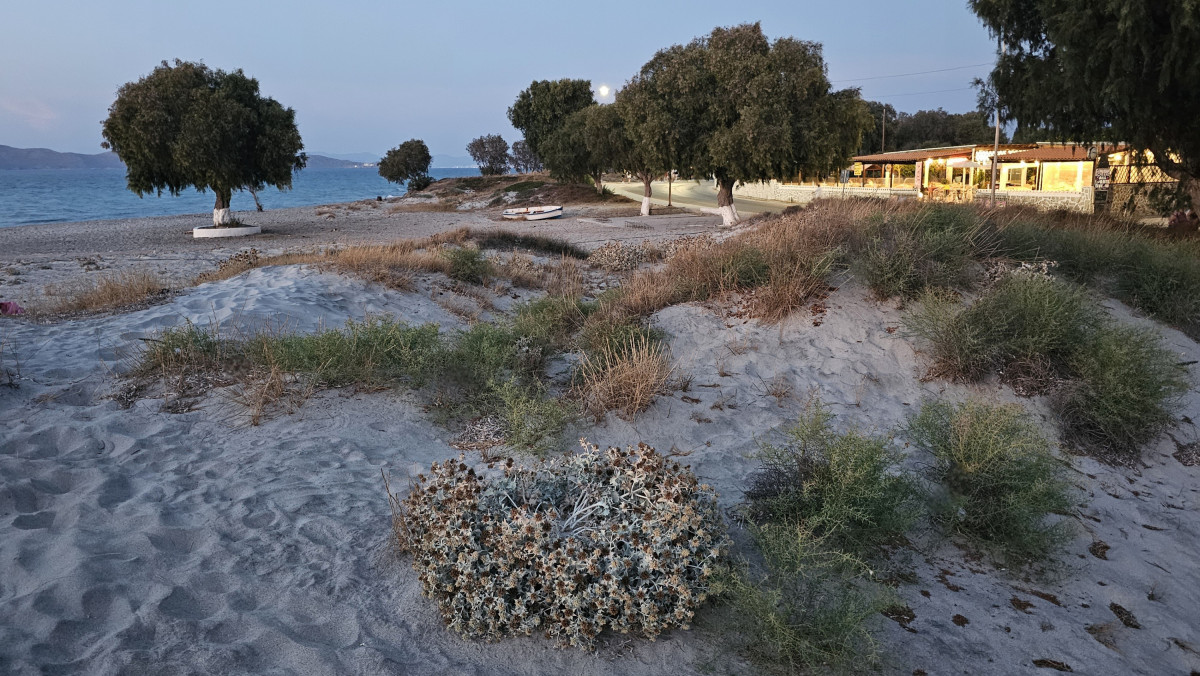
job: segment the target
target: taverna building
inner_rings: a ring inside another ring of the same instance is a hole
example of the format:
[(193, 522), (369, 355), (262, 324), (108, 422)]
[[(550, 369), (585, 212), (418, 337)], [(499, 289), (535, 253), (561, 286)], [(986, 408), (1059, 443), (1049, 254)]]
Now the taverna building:
[(1132, 153), (1122, 145), (1037, 143), (1033, 144), (1001, 144), (997, 152), (994, 145), (969, 145), (880, 153), (853, 157), (853, 166), (837, 175), (818, 177), (796, 176), (794, 180), (740, 184), (734, 193), (745, 197), (804, 203), (817, 198), (859, 197), (915, 199), (951, 202), (990, 202), (992, 194), (992, 158), (996, 155), (996, 197), (999, 205), (1027, 205), (1046, 210), (1062, 209), (1087, 213), (1111, 209), (1149, 215), (1142, 186), (1175, 182), (1156, 167), (1148, 153)]

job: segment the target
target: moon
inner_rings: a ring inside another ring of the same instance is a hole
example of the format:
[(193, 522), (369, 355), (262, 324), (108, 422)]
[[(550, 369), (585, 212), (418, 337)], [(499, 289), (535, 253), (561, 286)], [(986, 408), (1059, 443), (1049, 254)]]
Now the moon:
[(608, 85), (601, 85), (597, 90), (599, 95), (603, 98), (608, 96), (611, 90)]

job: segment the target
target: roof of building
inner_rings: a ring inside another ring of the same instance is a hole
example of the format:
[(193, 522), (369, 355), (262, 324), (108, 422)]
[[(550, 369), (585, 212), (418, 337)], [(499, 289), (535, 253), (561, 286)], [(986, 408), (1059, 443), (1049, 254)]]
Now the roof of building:
[(948, 147), (889, 152), (858, 156), (852, 159), (857, 162), (878, 163), (904, 163), (920, 161), (930, 159), (960, 156), (970, 156), (976, 145), (964, 145)]
[[(1031, 149), (1002, 155), (1000, 160), (1004, 162), (1015, 161), (1080, 161), (1088, 159), (1087, 155), (1090, 145), (1072, 144), (1062, 145), (1058, 144), (1048, 145), (1050, 144)], [(1123, 145), (1104, 149), (1110, 154), (1123, 150)]]

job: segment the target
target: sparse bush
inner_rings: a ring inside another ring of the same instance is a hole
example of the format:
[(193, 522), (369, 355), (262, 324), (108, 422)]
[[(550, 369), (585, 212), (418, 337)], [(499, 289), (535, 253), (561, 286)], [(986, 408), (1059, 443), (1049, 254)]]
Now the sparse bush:
[(801, 524), (816, 536), (825, 538), (843, 548), (862, 550), (879, 545), (902, 534), (914, 523), (920, 512), (920, 503), (914, 482), (893, 470), (902, 457), (890, 448), (890, 438), (865, 436), (854, 430), (837, 434), (831, 427), (832, 414), (819, 399), (811, 398), (795, 423), (783, 430), (785, 441), (780, 445), (761, 443), (756, 457), (762, 464), (746, 493), (751, 513), (757, 523)]
[(1200, 261), (1193, 252), (1157, 242), (1141, 241), (1126, 247), (1115, 281), (1115, 292), (1119, 298), (1149, 315), (1179, 327), (1194, 338), (1200, 337)]
[(53, 313), (64, 312), (82, 312), (108, 310), (133, 305), (163, 294), (167, 284), (155, 274), (143, 271), (127, 270), (119, 273), (104, 274), (96, 278), (82, 280), (75, 282), (50, 286), (45, 289), (47, 300), (45, 312)]
[(589, 255), (587, 251), (571, 243), (561, 239), (543, 236), (519, 234), (504, 230), (481, 233), (477, 243), (480, 248), (503, 249), (523, 248), (547, 254), (559, 256), (566, 256), (585, 261)]
[(502, 474), (481, 475), (458, 459), (434, 464), (429, 477), (420, 476), (397, 516), (405, 527), (395, 529), (411, 556), (426, 596), (435, 600), (448, 627), (468, 637), (493, 640), (539, 632), (562, 643), (590, 649), (605, 629), (654, 637), (666, 630), (688, 627), (697, 608), (709, 594), (710, 581), (728, 546), (715, 495), (687, 469), (643, 445), (625, 450), (587, 446), (584, 453), (541, 462), (527, 469), (508, 462)]
[(535, 382), (533, 386), (523, 386), (510, 379), (497, 389), (497, 393), (503, 404), (502, 410), (506, 431), (505, 440), (508, 446), (541, 454), (558, 445), (565, 427), (572, 416), (570, 405), (560, 398), (551, 397), (545, 386)]
[(562, 350), (568, 343), (573, 333), (583, 325), (585, 318), (583, 307), (578, 299), (549, 295), (517, 306), (513, 322), (513, 329), (517, 335), (527, 337), (536, 344)]
[(855, 249), (856, 266), (874, 292), (882, 298), (897, 296), (906, 298), (916, 295), (928, 287), (954, 288), (969, 283), (968, 267), (973, 259), (983, 257), (994, 244), (991, 228), (972, 208), (959, 206), (937, 205), (906, 213), (876, 216), (874, 223), (868, 224)]
[(1159, 337), (1150, 330), (1124, 326), (1108, 326), (1096, 332), (1080, 345), (1071, 358), (1070, 366), (1077, 379), (1059, 396), (1059, 407), (1065, 429), (1071, 437), (1093, 451), (1114, 458), (1136, 458), (1139, 448), (1173, 423), (1172, 410), (1179, 397), (1189, 389), (1186, 371), (1177, 363), (1178, 359), (1162, 346)]
[(449, 277), (458, 281), (473, 284), (482, 284), (485, 277), (491, 272), (491, 266), (479, 249), (468, 247), (451, 247), (444, 250), (443, 254), (450, 263), (450, 268), (447, 273)]
[(939, 401), (926, 403), (909, 424), (909, 433), (914, 442), (934, 455), (933, 478), (947, 489), (948, 496), (937, 515), (953, 530), (983, 544), (995, 547), (1002, 556), (1018, 562), (1050, 557), (1068, 534), (1066, 522), (1049, 520), (1050, 514), (1065, 514), (1073, 505), (1064, 465), (1052, 455), (1049, 443), (1019, 405), (991, 405), (974, 400), (956, 405)]

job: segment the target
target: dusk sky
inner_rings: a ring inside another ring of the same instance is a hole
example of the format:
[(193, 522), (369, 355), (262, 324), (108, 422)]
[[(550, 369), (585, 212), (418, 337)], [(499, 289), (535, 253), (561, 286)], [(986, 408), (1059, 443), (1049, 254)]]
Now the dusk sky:
[[(617, 88), (659, 49), (709, 33), (713, 27), (760, 21), (770, 39), (789, 36), (822, 43), (829, 75), (835, 87), (861, 86), (864, 98), (885, 101), (904, 111), (941, 107), (956, 113), (976, 108), (970, 79), (988, 73), (996, 44), (963, 2), (861, 2), (853, 3), (761, 1), (741, 4), (726, 2), (451, 2), (317, 1), (176, 3), (153, 0), (110, 2), (44, 2), (8, 2), (2, 13), (5, 38), (0, 43), (0, 144), (87, 153), (101, 152), (100, 126), (120, 84), (142, 77), (163, 59), (197, 60), (224, 70), (241, 69), (259, 80), (263, 92), (294, 109), (307, 151), (380, 153), (411, 137), (424, 139), (434, 154), (465, 155), (465, 143), (482, 134), (499, 133), (511, 142), (521, 137), (507, 122), (506, 111), (518, 93), (535, 79), (582, 78)], [(883, 76), (955, 68), (909, 77)]]

